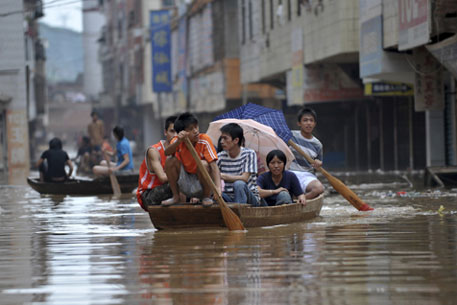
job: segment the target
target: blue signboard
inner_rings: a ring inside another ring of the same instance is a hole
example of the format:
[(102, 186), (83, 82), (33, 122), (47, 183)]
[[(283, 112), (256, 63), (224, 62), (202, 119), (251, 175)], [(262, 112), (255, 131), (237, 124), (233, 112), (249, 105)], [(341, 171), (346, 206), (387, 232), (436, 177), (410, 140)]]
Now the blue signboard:
[(158, 93), (165, 92), (172, 92), (171, 63), (171, 39), (170, 14), (168, 10), (150, 11), (150, 28), (152, 53), (152, 79), (153, 91)]
[(361, 23), (360, 29), (360, 51), (359, 55), (360, 67), (360, 78), (369, 77), (382, 72), (383, 48), (383, 44), (382, 15), (380, 15)]

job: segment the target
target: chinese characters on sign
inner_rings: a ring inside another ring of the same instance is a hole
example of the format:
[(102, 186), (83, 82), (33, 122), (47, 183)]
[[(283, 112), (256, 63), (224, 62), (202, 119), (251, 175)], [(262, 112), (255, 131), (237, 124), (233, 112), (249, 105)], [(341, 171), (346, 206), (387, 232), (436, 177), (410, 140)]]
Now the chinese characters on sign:
[(415, 102), (415, 111), (436, 110), (440, 110), (444, 109), (444, 90), (442, 78), (442, 71), (440, 63), (434, 58), (432, 54), (425, 49), (424, 47), (414, 49), (413, 55), (415, 60), (415, 71), (416, 71), (414, 88)]
[(428, 43), (430, 39), (430, 10), (430, 0), (398, 0), (398, 14), (399, 18), (398, 22), (399, 36), (398, 48), (400, 51), (409, 49)]
[(25, 110), (8, 110), (6, 117), (8, 157), (8, 180), (10, 184), (25, 184), (26, 178), (28, 176), (29, 168), (28, 134), (27, 125), (28, 124)]
[(158, 93), (165, 92), (172, 92), (171, 67), (171, 41), (170, 18), (169, 10), (150, 11), (150, 25), (152, 53), (152, 77), (153, 91)]

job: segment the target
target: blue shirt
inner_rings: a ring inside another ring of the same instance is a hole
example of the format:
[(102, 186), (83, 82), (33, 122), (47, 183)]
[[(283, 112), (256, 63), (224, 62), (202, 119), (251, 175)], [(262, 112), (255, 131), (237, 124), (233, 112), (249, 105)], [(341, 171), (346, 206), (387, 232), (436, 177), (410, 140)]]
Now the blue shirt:
[(129, 163), (127, 165), (120, 169), (121, 170), (129, 170), (134, 168), (133, 161), (132, 152), (127, 138), (123, 137), (122, 140), (117, 143), (116, 148), (117, 152), (117, 156), (118, 162), (117, 160), (117, 165), (120, 165), (124, 160), (124, 154), (128, 154), (129, 159)]
[[(273, 182), (271, 172), (266, 172), (260, 175), (257, 180), (257, 183), (260, 188), (266, 190), (274, 190), (280, 187), (283, 187), (287, 189), (291, 195), (296, 196), (303, 194), (303, 190), (302, 189), (299, 181), (296, 175), (293, 172), (285, 170), (282, 179), (278, 185)], [(277, 196), (277, 194), (275, 194), (264, 198), (268, 205), (275, 205)]]

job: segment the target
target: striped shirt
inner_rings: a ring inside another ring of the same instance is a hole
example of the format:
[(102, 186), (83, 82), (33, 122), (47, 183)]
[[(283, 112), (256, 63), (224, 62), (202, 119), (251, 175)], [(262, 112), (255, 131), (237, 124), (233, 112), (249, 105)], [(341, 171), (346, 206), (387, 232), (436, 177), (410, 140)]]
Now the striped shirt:
[[(250, 175), (247, 183), (248, 187), (257, 199), (260, 200), (260, 198), (257, 186), (257, 156), (254, 150), (243, 147), (240, 147), (240, 153), (236, 158), (231, 158), (228, 152), (224, 151), (218, 152), (218, 159), (217, 164), (219, 168), (221, 173), (237, 176), (241, 175), (244, 173), (250, 173)], [(224, 192), (231, 196), (234, 196), (233, 182), (225, 182), (224, 188)]]
[[(307, 139), (302, 135), (300, 130), (293, 130), (292, 133), (293, 137), (290, 139), (293, 141), (309, 156), (313, 159), (323, 160), (323, 146), (321, 142), (315, 137), (311, 139)], [(292, 147), (290, 148), (296, 158), (292, 162), (289, 170), (294, 171), (304, 171), (314, 173), (315, 171), (314, 169), (302, 155)]]

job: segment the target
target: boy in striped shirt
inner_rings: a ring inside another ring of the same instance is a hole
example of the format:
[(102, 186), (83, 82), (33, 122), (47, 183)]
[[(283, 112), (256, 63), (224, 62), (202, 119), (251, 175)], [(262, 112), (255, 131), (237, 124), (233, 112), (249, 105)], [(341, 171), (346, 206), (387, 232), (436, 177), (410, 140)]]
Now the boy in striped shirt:
[(218, 153), (218, 159), (217, 164), (221, 173), (221, 177), (224, 182), (224, 189), (222, 195), (223, 199), (227, 202), (246, 203), (255, 206), (259, 206), (260, 198), (256, 182), (257, 176), (257, 157), (254, 150), (243, 147), (244, 137), (242, 127), (235, 123), (230, 123), (223, 126), (220, 130), (221, 132), (220, 143), (223, 150)]
[(313, 109), (304, 107), (300, 111), (297, 118), (298, 120), (297, 124), (300, 128), (300, 130), (292, 130), (293, 135), (292, 140), (309, 156), (314, 160), (313, 164), (309, 164), (305, 158), (297, 151), (292, 147), (290, 147), (295, 157), (290, 166), (290, 171), (293, 171), (299, 180), (305, 195), (306, 199), (311, 199), (316, 197), (320, 194), (324, 192), (324, 188), (322, 184), (315, 175), (315, 168), (318, 168), (322, 166), (323, 152), (323, 144), (313, 135), (313, 131), (316, 125), (317, 119), (317, 115)]

